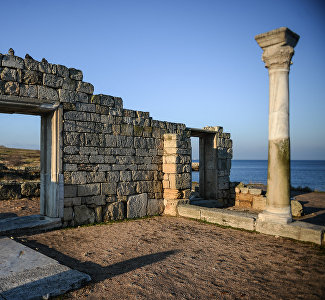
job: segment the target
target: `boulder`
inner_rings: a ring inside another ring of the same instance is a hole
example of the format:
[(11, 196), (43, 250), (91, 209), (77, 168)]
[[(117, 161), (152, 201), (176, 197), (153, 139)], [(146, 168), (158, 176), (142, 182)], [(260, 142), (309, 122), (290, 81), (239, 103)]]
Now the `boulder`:
[(128, 197), (127, 208), (127, 218), (136, 218), (143, 217), (146, 215), (147, 211), (147, 207), (148, 201), (146, 192), (141, 194), (130, 196)]

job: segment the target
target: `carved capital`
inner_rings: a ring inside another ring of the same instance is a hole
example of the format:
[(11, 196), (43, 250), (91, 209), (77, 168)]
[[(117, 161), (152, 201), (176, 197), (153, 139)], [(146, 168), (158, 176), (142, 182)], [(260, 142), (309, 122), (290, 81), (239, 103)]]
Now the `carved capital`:
[(299, 39), (299, 35), (293, 32), (289, 29), (285, 27), (282, 27), (262, 34), (257, 35), (255, 38), (259, 45), (263, 50), (262, 60), (265, 62), (266, 68), (272, 69), (281, 68), (290, 69), (291, 59), (294, 54), (294, 49)]
[(289, 46), (274, 46), (276, 47), (272, 47), (266, 48), (264, 52), (263, 51), (262, 59), (265, 63), (265, 67), (269, 69), (279, 68), (290, 69), (291, 59), (294, 54), (294, 50), (293, 47)]

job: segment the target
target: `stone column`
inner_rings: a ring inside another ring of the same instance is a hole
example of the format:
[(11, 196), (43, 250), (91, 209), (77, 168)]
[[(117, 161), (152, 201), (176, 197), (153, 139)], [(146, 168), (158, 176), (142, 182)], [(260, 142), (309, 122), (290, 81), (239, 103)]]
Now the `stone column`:
[(255, 39), (263, 51), (262, 59), (265, 63), (265, 65), (269, 72), (269, 133), (268, 156), (267, 200), (266, 210), (259, 214), (258, 220), (267, 221), (285, 224), (292, 221), (290, 202), (290, 145), (289, 122), (289, 75), (291, 60), (294, 53), (294, 48), (299, 40), (299, 36), (287, 28), (283, 27), (256, 36)]

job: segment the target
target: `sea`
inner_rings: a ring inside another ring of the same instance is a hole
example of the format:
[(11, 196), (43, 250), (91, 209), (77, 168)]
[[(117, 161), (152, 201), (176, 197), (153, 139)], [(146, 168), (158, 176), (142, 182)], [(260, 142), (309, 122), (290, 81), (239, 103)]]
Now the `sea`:
[[(325, 191), (325, 160), (291, 160), (291, 186), (296, 187), (308, 187), (314, 190), (321, 191)], [(267, 160), (232, 160), (230, 180), (234, 182), (242, 182), (246, 184), (251, 183), (258, 183), (267, 184)], [(192, 180), (199, 182), (199, 172), (192, 171)], [(197, 162), (196, 160), (192, 160)]]

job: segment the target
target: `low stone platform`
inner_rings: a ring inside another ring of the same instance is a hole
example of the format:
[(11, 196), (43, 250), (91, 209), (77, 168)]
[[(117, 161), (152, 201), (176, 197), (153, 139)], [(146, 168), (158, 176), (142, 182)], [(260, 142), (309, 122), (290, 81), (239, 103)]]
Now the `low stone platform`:
[(26, 230), (30, 231), (35, 230), (47, 230), (62, 227), (61, 218), (50, 218), (45, 216), (37, 215), (29, 215), (31, 216), (12, 217), (0, 220), (0, 236), (12, 234)]
[(72, 289), (78, 288), (83, 284), (91, 280), (90, 276), (79, 271), (73, 270), (42, 254), (4, 236), (0, 241), (0, 299), (12, 300), (31, 299), (47, 299), (54, 296), (60, 295)]
[(271, 235), (290, 238), (301, 241), (310, 242), (320, 245), (325, 245), (325, 226), (314, 225), (305, 222), (297, 221), (287, 224), (281, 224), (266, 222), (262, 222), (257, 219), (258, 213), (253, 213), (238, 211), (224, 209), (200, 207), (198, 206), (185, 204), (185, 205), (178, 205), (178, 215), (184, 217), (201, 220), (220, 225), (249, 230)]

